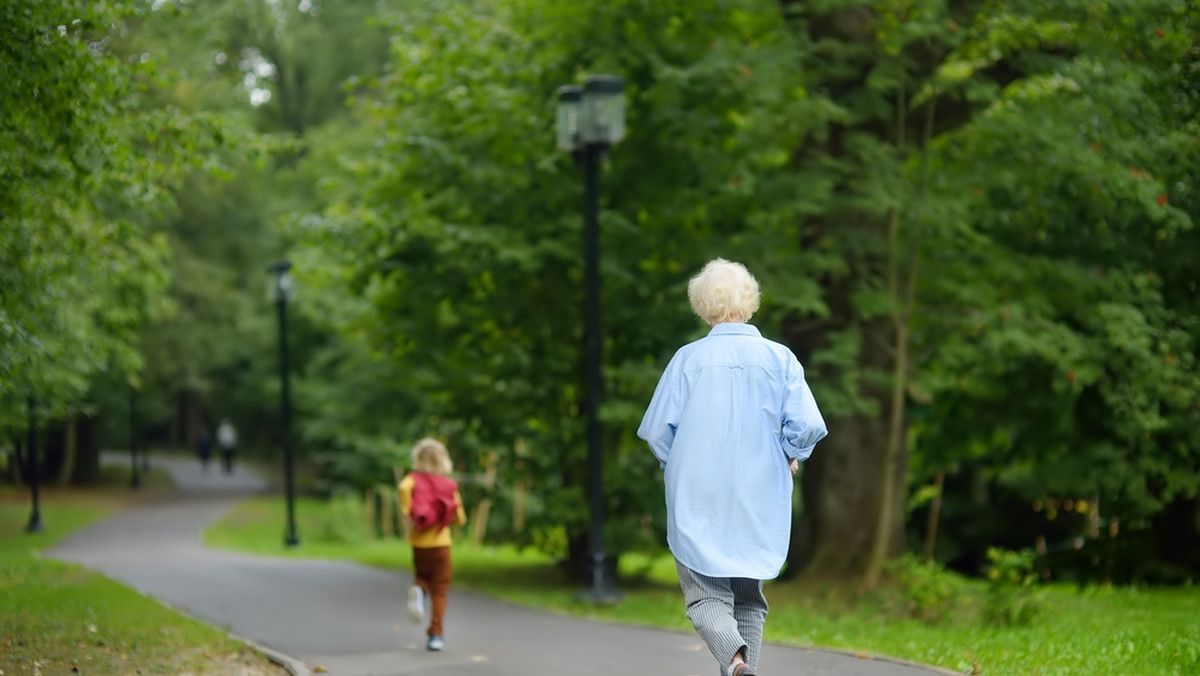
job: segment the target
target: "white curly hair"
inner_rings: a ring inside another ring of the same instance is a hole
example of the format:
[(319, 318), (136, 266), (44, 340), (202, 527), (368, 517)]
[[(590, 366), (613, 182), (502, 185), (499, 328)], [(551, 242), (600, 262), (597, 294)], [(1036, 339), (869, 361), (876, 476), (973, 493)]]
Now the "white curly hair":
[(760, 302), (760, 290), (756, 279), (742, 264), (721, 258), (717, 258), (708, 262), (701, 271), (690, 280), (688, 286), (688, 298), (693, 309), (699, 317), (711, 326), (723, 323), (745, 323), (758, 310)]

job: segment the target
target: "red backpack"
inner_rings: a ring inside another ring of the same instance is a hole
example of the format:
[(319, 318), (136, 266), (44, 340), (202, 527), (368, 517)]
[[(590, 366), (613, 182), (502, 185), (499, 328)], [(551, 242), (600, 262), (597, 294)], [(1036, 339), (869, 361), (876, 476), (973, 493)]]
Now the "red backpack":
[(420, 472), (412, 472), (414, 483), (411, 503), (410, 518), (416, 529), (422, 531), (436, 527), (440, 530), (452, 524), (456, 520), (458, 506), (455, 497), (457, 486), (456, 482), (448, 477)]

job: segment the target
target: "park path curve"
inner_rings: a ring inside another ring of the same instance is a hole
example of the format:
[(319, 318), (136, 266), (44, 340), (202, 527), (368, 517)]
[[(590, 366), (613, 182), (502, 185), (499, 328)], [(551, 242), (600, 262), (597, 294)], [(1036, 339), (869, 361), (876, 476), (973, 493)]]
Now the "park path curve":
[[(525, 676), (533, 673), (560, 676), (616, 676), (620, 675), (709, 676), (717, 671), (711, 658), (694, 634), (570, 618), (526, 609), (478, 594), (452, 589), (446, 621), (447, 649), (441, 653), (426, 653), (422, 628), (411, 623), (404, 612), (405, 593), (412, 578), (406, 572), (381, 570), (347, 562), (256, 557), (208, 549), (201, 544), (201, 531), (247, 497), (266, 490), (260, 478), (240, 467), (228, 476), (213, 468), (204, 474), (197, 463), (182, 459), (156, 458), (151, 462), (172, 474), (178, 489), (165, 497), (146, 501), (71, 535), (46, 553), (53, 558), (83, 565), (261, 647), (301, 675), (319, 667), (332, 676), (394, 676), (420, 674), (443, 676)], [(919, 676), (949, 672), (883, 659), (866, 659), (839, 652), (767, 644), (758, 669), (767, 676)]]

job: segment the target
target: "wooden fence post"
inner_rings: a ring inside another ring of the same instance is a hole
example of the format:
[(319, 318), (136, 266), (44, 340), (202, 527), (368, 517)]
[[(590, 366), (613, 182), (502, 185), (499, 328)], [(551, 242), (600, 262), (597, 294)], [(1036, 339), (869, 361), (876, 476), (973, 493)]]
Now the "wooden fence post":
[[(471, 525), (472, 540), (477, 546), (481, 545), (486, 534), (488, 516), (490, 511), (491, 497), (481, 499), (475, 510)], [(497, 470), (498, 456), (497, 452), (491, 452), (488, 457), (483, 485), (489, 493), (494, 489)]]
[[(513, 530), (517, 533), (523, 532), (527, 502), (526, 478), (523, 476), (514, 482), (512, 495), (513, 509)], [(514, 446), (514, 454), (516, 459), (514, 464), (515, 474), (520, 474), (523, 467), (523, 458), (525, 454), (523, 437), (517, 437)]]
[(375, 492), (373, 488), (367, 488), (364, 497), (364, 515), (368, 531), (373, 537), (375, 534)]

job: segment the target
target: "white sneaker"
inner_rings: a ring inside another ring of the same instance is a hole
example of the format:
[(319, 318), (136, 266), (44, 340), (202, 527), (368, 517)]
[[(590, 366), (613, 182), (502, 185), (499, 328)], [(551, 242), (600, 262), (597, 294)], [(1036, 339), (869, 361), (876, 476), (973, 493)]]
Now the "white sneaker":
[(408, 593), (407, 611), (409, 616), (413, 622), (418, 624), (423, 621), (425, 612), (424, 591), (419, 585), (412, 585)]
[(427, 650), (435, 652), (444, 650), (444, 642), (441, 636), (433, 635), (428, 638), (427, 645)]

